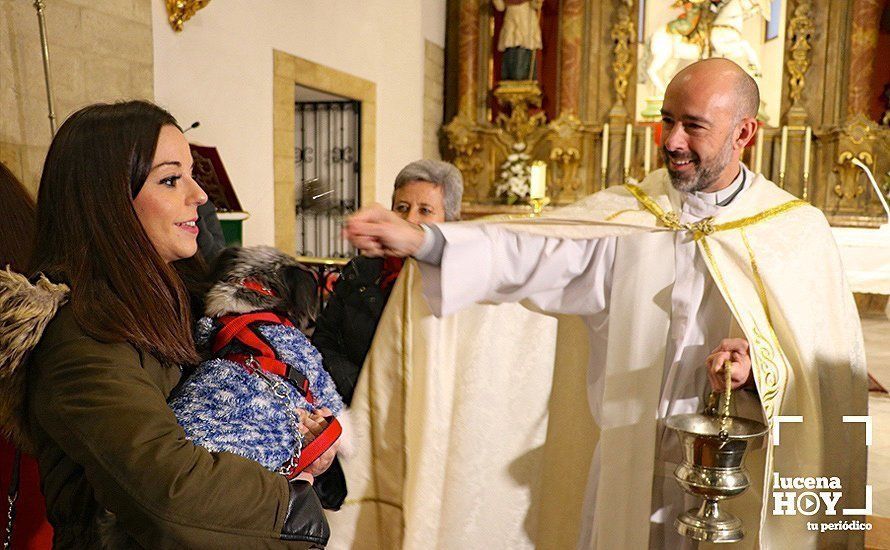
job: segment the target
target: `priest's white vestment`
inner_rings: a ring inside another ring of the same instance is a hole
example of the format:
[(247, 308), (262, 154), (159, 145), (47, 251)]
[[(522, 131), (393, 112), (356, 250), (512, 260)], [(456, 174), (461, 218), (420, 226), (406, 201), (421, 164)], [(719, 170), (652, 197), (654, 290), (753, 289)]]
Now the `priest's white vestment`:
[[(680, 455), (673, 435), (664, 431), (662, 420), (670, 415), (700, 410), (707, 386), (703, 360), (722, 338), (739, 335), (749, 340), (757, 388), (739, 412), (774, 424), (776, 415), (802, 415), (805, 422), (783, 430), (780, 447), (768, 441), (748, 457), (753, 487), (726, 507), (743, 519), (748, 534), (744, 545), (771, 548), (861, 545), (861, 533), (808, 531), (805, 523), (854, 517), (774, 516), (770, 484), (774, 471), (784, 477), (838, 476), (845, 491), (838, 509), (862, 507), (865, 453), (863, 428), (841, 423), (844, 415), (865, 415), (865, 369), (857, 316), (823, 214), (758, 176), (727, 207), (719, 208), (695, 196), (675, 191), (663, 169), (639, 184), (608, 189), (540, 220), (441, 225), (446, 242), (440, 268), (421, 264), (424, 292), (433, 314), (447, 316), (475, 302), (524, 302), (534, 310), (582, 316), (589, 338), (587, 395), (597, 434), (582, 510), (562, 510), (581, 517), (575, 528), (580, 548), (677, 548), (686, 543), (673, 532), (673, 517), (695, 502), (685, 498), (670, 475)], [(389, 500), (400, 521), (385, 528), (390, 513), (380, 513), (371, 526), (355, 528), (355, 541), (366, 531), (396, 530), (392, 540), (406, 547), (465, 547), (474, 543), (473, 534), (449, 537), (460, 525), (445, 526), (429, 517), (469, 492), (460, 485), (489, 484), (497, 494), (496, 459), (467, 467), (466, 473), (443, 484), (430, 481), (435, 468), (411, 465), (430, 453), (424, 446), (445, 447), (441, 456), (454, 457), (447, 445), (467, 438), (463, 433), (444, 442), (410, 434), (452, 433), (456, 430), (430, 430), (439, 421), (432, 410), (413, 418), (409, 406), (403, 407), (401, 470), (380, 464), (392, 422), (385, 426), (368, 405), (365, 429), (375, 435), (346, 470), (354, 505), (363, 498), (380, 508), (380, 487), (401, 476)], [(457, 387), (479, 367), (461, 367), (468, 358), (444, 350), (468, 346), (454, 329), (443, 332), (430, 318), (411, 326), (418, 300), (407, 301), (412, 270), (390, 299), (401, 304), (401, 313), (392, 302), (385, 316), (399, 316), (401, 342), (397, 347), (383, 320), (368, 363), (402, 362), (401, 400), (408, 405), (414, 381), (435, 371), (453, 373), (426, 386), (425, 398), (442, 386)], [(516, 310), (482, 313), (483, 305), (459, 313), (461, 327), (476, 322), (476, 332), (530, 328), (535, 334), (513, 333), (515, 342), (559, 340), (552, 327), (534, 327)], [(517, 357), (505, 350), (509, 363), (487, 367), (516, 370), (532, 352)], [(372, 401), (395, 393), (382, 390), (379, 383), (363, 390)], [(509, 525), (490, 521), (489, 529), (502, 539), (510, 536)], [(509, 436), (488, 432), (492, 445), (506, 444)], [(530, 501), (552, 498), (544, 485)], [(546, 547), (548, 538), (531, 537), (533, 546)], [(551, 451), (539, 467), (562, 458)], [(492, 535), (481, 524), (476, 541)], [(470, 414), (462, 431), (476, 430)], [(517, 523), (516, 531), (540, 532)], [(481, 400), (479, 414), (492, 414)], [(443, 501), (437, 508), (428, 506), (429, 499)], [(511, 345), (498, 338), (496, 346)]]

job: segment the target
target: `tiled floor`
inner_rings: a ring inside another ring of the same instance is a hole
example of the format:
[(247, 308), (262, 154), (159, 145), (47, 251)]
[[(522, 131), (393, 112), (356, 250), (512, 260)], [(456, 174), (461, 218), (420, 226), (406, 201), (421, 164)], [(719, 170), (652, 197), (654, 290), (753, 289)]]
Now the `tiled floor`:
[[(873, 488), (873, 514), (890, 518), (890, 395), (871, 392), (869, 400), (869, 413), (872, 418), (873, 439), (868, 458), (868, 482)], [(890, 320), (881, 317), (862, 318), (862, 323), (869, 371), (885, 388), (890, 389)]]

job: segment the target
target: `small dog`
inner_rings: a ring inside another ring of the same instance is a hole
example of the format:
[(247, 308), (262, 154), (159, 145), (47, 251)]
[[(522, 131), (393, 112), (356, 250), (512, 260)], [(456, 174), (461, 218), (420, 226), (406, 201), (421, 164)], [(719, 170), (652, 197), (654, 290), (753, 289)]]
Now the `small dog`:
[[(303, 331), (311, 331), (318, 312), (317, 289), (313, 273), (294, 259), (272, 247), (226, 248), (217, 259), (211, 277), (212, 286), (206, 296), (204, 316), (197, 322), (196, 344), (212, 352), (213, 357), (203, 362), (172, 394), (168, 402), (189, 440), (211, 451), (226, 451), (255, 460), (267, 468), (293, 479), (340, 438), (343, 404), (329, 375), (323, 368), (320, 354), (309, 342)], [(117, 523), (116, 514), (100, 509), (94, 519), (104, 549), (131, 548), (137, 544)], [(312, 440), (300, 434), (298, 408), (313, 413), (325, 407), (331, 411), (325, 431)]]
[[(199, 348), (212, 353), (176, 391), (169, 403), (190, 440), (212, 451), (228, 451), (251, 459), (292, 479), (335, 443), (342, 431), (338, 417), (343, 412), (343, 403), (329, 374), (323, 369), (321, 357), (304, 333), (312, 329), (318, 310), (317, 287), (313, 273), (291, 257), (271, 247), (258, 246), (225, 249), (216, 260), (211, 279), (213, 284), (205, 299), (205, 315), (197, 322), (196, 341)], [(319, 409), (328, 409), (327, 426), (322, 434), (310, 440), (311, 434), (302, 436), (297, 408), (314, 415)]]

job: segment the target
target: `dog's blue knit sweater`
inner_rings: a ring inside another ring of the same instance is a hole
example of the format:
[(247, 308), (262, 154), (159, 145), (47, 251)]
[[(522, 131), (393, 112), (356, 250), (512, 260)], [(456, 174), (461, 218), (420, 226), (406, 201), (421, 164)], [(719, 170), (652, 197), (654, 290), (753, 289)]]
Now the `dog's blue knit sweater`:
[[(255, 460), (270, 470), (276, 470), (291, 458), (302, 440), (295, 429), (298, 419), (292, 405), (308, 411), (326, 407), (337, 417), (345, 406), (329, 374), (324, 370), (319, 352), (297, 328), (276, 324), (266, 324), (257, 327), (258, 332), (275, 350), (279, 359), (306, 376), (315, 403), (311, 406), (292, 384), (272, 373), (265, 373), (266, 378), (274, 382), (279, 391), (287, 392), (287, 399), (276, 396), (265, 379), (234, 362), (217, 358), (203, 362), (196, 370), (171, 396), (169, 404), (189, 439), (210, 451), (226, 451)], [(200, 346), (210, 342), (219, 328), (211, 318), (204, 317), (197, 323), (196, 340)]]

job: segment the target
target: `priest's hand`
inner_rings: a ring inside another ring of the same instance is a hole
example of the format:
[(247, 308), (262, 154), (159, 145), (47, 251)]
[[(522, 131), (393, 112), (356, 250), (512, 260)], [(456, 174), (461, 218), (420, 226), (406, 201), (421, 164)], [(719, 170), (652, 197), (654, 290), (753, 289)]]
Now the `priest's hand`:
[(731, 364), (731, 385), (733, 390), (745, 387), (754, 387), (754, 380), (748, 342), (742, 338), (735, 338), (731, 339), (724, 339), (718, 347), (713, 350), (706, 360), (709, 380), (713, 391), (721, 391), (725, 390), (724, 379), (724, 365), (728, 360)]
[(405, 257), (415, 254), (421, 247), (424, 241), (425, 233), (419, 225), (406, 221), (395, 213), (379, 204), (376, 204), (363, 208), (347, 219), (343, 233), (353, 246), (361, 250), (364, 255), (374, 257), (386, 256)]

